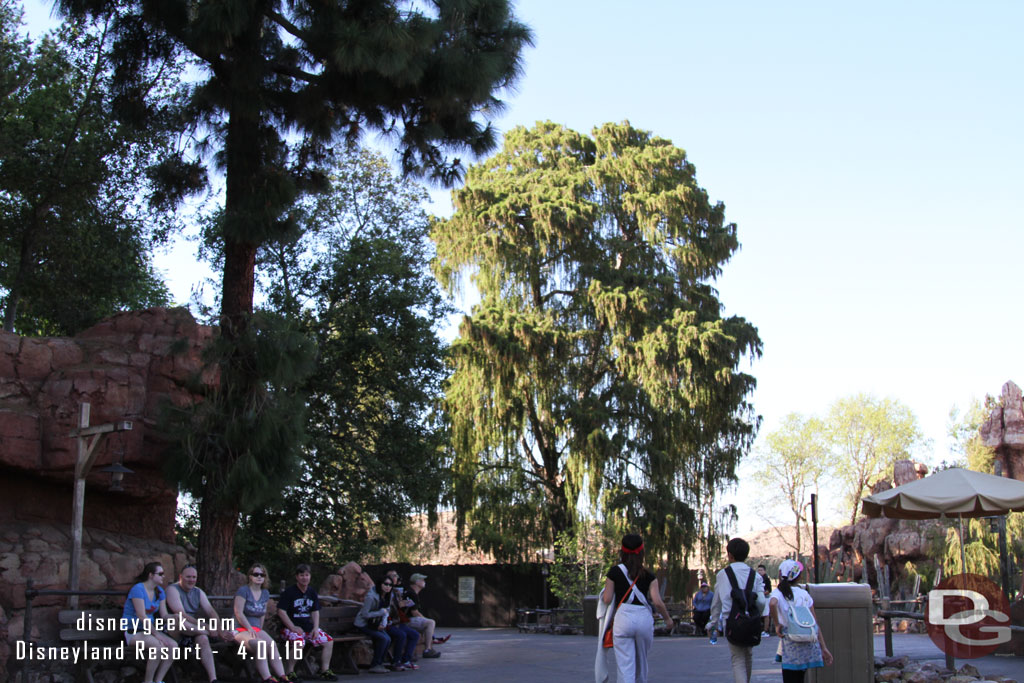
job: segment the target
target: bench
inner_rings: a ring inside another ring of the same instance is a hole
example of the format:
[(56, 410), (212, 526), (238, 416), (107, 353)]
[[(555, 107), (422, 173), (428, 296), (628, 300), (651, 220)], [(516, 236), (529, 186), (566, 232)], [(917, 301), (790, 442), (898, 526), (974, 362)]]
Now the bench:
[[(320, 627), (331, 635), (335, 644), (332, 656), (332, 666), (337, 665), (338, 672), (348, 674), (359, 674), (359, 669), (352, 654), (356, 643), (365, 642), (372, 648), (372, 641), (355, 627), (354, 621), (361, 608), (361, 603), (347, 600), (339, 600), (337, 604), (328, 606), (322, 603), (320, 613)], [(312, 674), (311, 664), (315, 664), (318, 658), (313, 648), (305, 654), (304, 660), (308, 673)]]
[(693, 622), (693, 611), (690, 602), (666, 602), (666, 607), (673, 619), (675, 625), (671, 633), (683, 635), (699, 635), (696, 626)]

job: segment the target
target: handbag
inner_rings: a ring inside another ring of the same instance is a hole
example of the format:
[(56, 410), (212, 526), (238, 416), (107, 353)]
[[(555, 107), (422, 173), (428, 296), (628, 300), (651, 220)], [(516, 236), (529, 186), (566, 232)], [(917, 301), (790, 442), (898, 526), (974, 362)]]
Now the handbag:
[[(614, 618), (614, 614), (604, 633), (602, 644), (603, 648), (611, 648), (614, 646), (612, 630), (613, 630)], [(620, 608), (627, 596), (631, 594), (634, 586), (639, 577), (639, 572), (637, 577), (631, 584), (616, 607), (616, 612)]]

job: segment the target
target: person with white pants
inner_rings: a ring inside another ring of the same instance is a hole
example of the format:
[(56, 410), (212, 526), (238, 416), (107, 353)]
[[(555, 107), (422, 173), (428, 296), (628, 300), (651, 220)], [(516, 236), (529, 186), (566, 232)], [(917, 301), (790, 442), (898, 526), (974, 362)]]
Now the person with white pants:
[(653, 643), (653, 618), (650, 607), (626, 603), (616, 610), (613, 626), (614, 647), (618, 673), (617, 681), (647, 681), (648, 673), (648, 654)]
[[(673, 626), (673, 621), (661, 597), (656, 577), (643, 566), (644, 548), (642, 538), (634, 533), (623, 536), (620, 554), (621, 563), (611, 568), (606, 576), (606, 583), (601, 595), (601, 602), (608, 608), (615, 604), (614, 610), (607, 609), (609, 614), (604, 620), (602, 632), (611, 627), (617, 672), (616, 683), (646, 683), (648, 674), (647, 657), (653, 642), (653, 626), (652, 605), (663, 617), (669, 629)], [(607, 671), (602, 665), (601, 651), (599, 650), (595, 671), (595, 681), (602, 683), (607, 679)]]

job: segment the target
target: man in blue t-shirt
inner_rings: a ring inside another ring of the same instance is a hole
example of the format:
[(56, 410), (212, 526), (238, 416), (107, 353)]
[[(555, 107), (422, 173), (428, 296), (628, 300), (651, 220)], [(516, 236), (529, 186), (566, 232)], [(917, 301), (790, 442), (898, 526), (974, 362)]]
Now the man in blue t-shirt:
[(309, 564), (299, 564), (295, 573), (296, 583), (282, 592), (277, 604), (278, 609), (277, 614), (282, 625), (281, 634), (283, 638), (300, 646), (291, 648), (295, 656), (285, 658), (285, 679), (289, 681), (299, 681), (294, 672), (296, 662), (302, 658), (303, 645), (322, 648), (321, 656), (320, 677), (324, 680), (336, 681), (338, 676), (329, 668), (333, 647), (333, 638), (319, 628), (320, 604), (317, 591), (310, 587), (311, 573)]

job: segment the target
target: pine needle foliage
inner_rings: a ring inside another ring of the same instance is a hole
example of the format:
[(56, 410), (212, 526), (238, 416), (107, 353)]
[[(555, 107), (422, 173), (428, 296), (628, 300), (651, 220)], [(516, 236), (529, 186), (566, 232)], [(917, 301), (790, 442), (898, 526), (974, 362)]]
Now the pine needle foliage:
[(445, 396), (455, 450), (453, 502), (474, 543), (504, 559), (528, 558), (534, 548), (548, 548), (590, 508), (608, 522), (638, 529), (645, 534), (649, 558), (661, 558), (668, 566), (681, 569), (687, 551), (714, 516), (713, 493), (735, 478), (736, 464), (749, 447), (759, 423), (748, 400), (755, 378), (738, 370), (742, 359), (760, 355), (761, 343), (755, 328), (742, 317), (724, 317), (713, 282), (738, 246), (735, 225), (726, 222), (723, 204), (710, 202), (682, 148), (626, 123), (602, 125), (589, 136), (549, 122), (510, 131), (500, 153), (469, 169), (465, 188), (453, 192), (455, 212), (449, 220), (436, 220), (432, 235), (438, 246), (433, 271), (447, 290), (457, 292), (468, 276), (482, 297), (463, 320), (451, 350), (452, 373)]
[[(105, 17), (111, 26), (117, 86), (126, 110), (144, 123), (149, 116), (143, 72), (152, 62), (180, 56), (194, 63), (195, 79), (181, 83), (190, 114), (185, 132), (196, 140), (191, 156), (168, 157), (161, 171), (168, 204), (197, 188), (212, 171), (224, 176), (224, 204), (219, 227), (224, 253), (220, 325), (224, 341), (242, 340), (252, 324), (256, 257), (260, 245), (286, 237), (296, 229), (295, 204), (300, 197), (327, 189), (326, 166), (333, 144), (344, 142), (353, 147), (367, 130), (381, 133), (394, 143), (404, 171), (450, 184), (459, 178), (463, 166), (453, 151), (480, 155), (495, 146), (496, 134), (486, 120), (501, 107), (500, 92), (513, 85), (521, 69), (520, 52), (532, 39), (529, 29), (514, 19), (507, 0), (285, 0), (57, 0), (58, 9), (71, 16)], [(218, 492), (205, 490), (197, 562), (201, 581), (209, 590), (226, 589), (237, 517), (235, 511), (207, 504)], [(249, 373), (255, 362), (240, 347), (224, 356), (220, 376), (224, 395), (257, 396), (265, 379)], [(208, 464), (228, 472), (248, 450), (243, 444)]]

